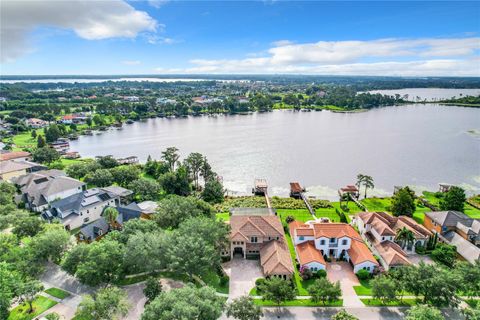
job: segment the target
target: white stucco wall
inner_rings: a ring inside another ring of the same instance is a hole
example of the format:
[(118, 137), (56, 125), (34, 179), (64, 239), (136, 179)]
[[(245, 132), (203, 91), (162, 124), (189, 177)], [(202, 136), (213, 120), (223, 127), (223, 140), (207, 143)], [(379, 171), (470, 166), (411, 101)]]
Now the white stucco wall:
[(356, 265), (354, 265), (354, 273), (356, 273), (360, 270), (364, 268), (370, 268), (366, 270), (372, 273), (376, 265), (373, 263), (369, 261), (365, 261), (367, 262), (363, 262)]
[(305, 264), (304, 267), (308, 267), (311, 270), (315, 272), (315, 271), (322, 270), (326, 270), (325, 264), (324, 266), (323, 264), (316, 262), (310, 262), (312, 263)]

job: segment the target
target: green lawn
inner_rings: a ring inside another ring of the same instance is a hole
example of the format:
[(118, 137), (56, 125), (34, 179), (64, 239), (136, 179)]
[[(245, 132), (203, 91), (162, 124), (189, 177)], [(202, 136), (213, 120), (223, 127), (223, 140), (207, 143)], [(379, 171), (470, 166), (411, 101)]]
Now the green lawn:
[(360, 202), (370, 211), (382, 211), (389, 212), (390, 210), (391, 202), (391, 198), (368, 198), (366, 199), (362, 199)]
[[(434, 192), (424, 191), (422, 194), (424, 198), (428, 200), (430, 203), (438, 208), (440, 207), (440, 204), (441, 198), (436, 197), (436, 193)], [(467, 215), (472, 218), (476, 219), (480, 219), (480, 210), (474, 207), (467, 203), (465, 203), (464, 212)], [(432, 211), (428, 209), (427, 211)]]
[(417, 300), (415, 299), (404, 299), (401, 301), (399, 300), (390, 302), (383, 304), (380, 300), (371, 298), (372, 299), (360, 299), (365, 305), (370, 306), (413, 306), (417, 304)]
[(340, 222), (340, 217), (335, 210), (335, 208), (318, 208), (320, 209), (316, 209), (316, 214), (317, 218), (326, 218), (330, 219), (331, 222)]
[(354, 289), (357, 295), (362, 296), (370, 296), (372, 293), (371, 287), (369, 281), (370, 280), (359, 280), (360, 284), (361, 285), (355, 286), (353, 286)]
[[(284, 303), (280, 304), (280, 306), (307, 306), (311, 307), (315, 306), (330, 307), (339, 307), (343, 305), (343, 301), (342, 299), (331, 302), (326, 302), (328, 303), (324, 304), (321, 302), (313, 302), (309, 299), (299, 299), (295, 300), (287, 301)], [(276, 303), (272, 301), (259, 299), (255, 299), (254, 302), (256, 305), (263, 306), (277, 306), (277, 304)]]
[(229, 212), (226, 212), (222, 213), (217, 213), (216, 215), (217, 219), (221, 220), (222, 221), (229, 221), (230, 219), (230, 217)]
[(282, 224), (286, 225), (286, 221), (285, 220), (288, 216), (292, 216), (295, 220), (299, 221), (304, 222), (311, 220), (313, 220), (313, 218), (309, 211), (306, 209), (277, 209), (277, 212), (280, 217)]
[(215, 272), (213, 271), (208, 274), (202, 277), (202, 280), (209, 286), (215, 289), (217, 292), (222, 293), (228, 294), (229, 292), (229, 281), (228, 281), (222, 285), (221, 281), (220, 280), (220, 276)]
[(69, 296), (71, 295), (67, 292), (58, 288), (55, 288), (53, 287), (46, 290), (44, 291), (48, 294), (59, 299), (64, 299)]
[(32, 313), (28, 313), (29, 306), (25, 304), (20, 305), (13, 309), (8, 316), (7, 320), (29, 320), (44, 312), (52, 307), (57, 304), (57, 302), (48, 298), (42, 296), (38, 296), (33, 303), (33, 307), (34, 311)]

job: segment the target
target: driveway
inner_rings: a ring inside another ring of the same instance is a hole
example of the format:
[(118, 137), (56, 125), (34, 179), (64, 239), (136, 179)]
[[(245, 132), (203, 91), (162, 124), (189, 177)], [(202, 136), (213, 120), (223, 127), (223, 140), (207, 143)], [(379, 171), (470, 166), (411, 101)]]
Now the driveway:
[(255, 287), (255, 280), (264, 276), (262, 271), (259, 260), (249, 260), (241, 258), (234, 258), (234, 259), (223, 265), (223, 267), (226, 273), (230, 276), (229, 289), (229, 300), (237, 298), (241, 296), (248, 295), (251, 289)]
[(408, 259), (415, 265), (419, 265), (420, 262), (423, 262), (428, 265), (431, 264), (435, 264), (435, 263), (429, 256), (425, 255), (414, 254), (410, 254), (409, 256), (408, 254)]
[(339, 280), (342, 292), (343, 304), (346, 307), (363, 307), (364, 305), (360, 300), (354, 291), (353, 286), (359, 285), (359, 282), (355, 274), (354, 274), (352, 266), (347, 262), (336, 262), (332, 263), (327, 263), (327, 278), (332, 282), (338, 282)]

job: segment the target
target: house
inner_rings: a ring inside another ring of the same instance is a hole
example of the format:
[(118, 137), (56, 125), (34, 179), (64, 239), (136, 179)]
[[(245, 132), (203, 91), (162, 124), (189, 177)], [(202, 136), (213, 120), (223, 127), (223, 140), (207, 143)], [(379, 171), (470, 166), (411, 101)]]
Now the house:
[(107, 234), (110, 229), (110, 225), (109, 224), (104, 217), (100, 217), (99, 219), (82, 227), (76, 235), (77, 241), (81, 242), (85, 242), (89, 243), (98, 240), (106, 234)]
[(162, 105), (169, 105), (167, 104), (175, 105), (177, 101), (173, 99), (163, 98), (157, 98), (156, 101), (157, 104)]
[(98, 188), (92, 188), (51, 203), (50, 208), (42, 213), (42, 217), (46, 220), (50, 221), (57, 218), (65, 227), (65, 229), (70, 230), (81, 227), (91, 221), (95, 221), (100, 218), (103, 212), (106, 207), (116, 207), (120, 205), (120, 200), (118, 196)]
[[(354, 218), (353, 223), (357, 226), (360, 233), (372, 250), (379, 256), (383, 267), (387, 270), (393, 267), (398, 267), (404, 265), (409, 265), (408, 254), (415, 254), (415, 248), (419, 246), (425, 246), (429, 238), (432, 234), (428, 229), (421, 225), (411, 218), (406, 216), (395, 217), (383, 212), (361, 212)], [(399, 242), (396, 237), (398, 232), (404, 228), (412, 233), (414, 238), (412, 242), (408, 243)]]
[(480, 260), (480, 220), (471, 218), (463, 213), (456, 211), (438, 211), (434, 212), (425, 212), (424, 226), (428, 229), (438, 234), (440, 240), (448, 244), (456, 246), (457, 252), (461, 257), (471, 263)]
[(48, 126), (48, 122), (37, 118), (30, 118), (25, 121), (26, 125), (34, 129), (44, 128), (44, 127)]
[(112, 184), (112, 186), (101, 188), (104, 191), (113, 194), (120, 199), (120, 203), (124, 204), (129, 203), (132, 199), (133, 191), (130, 190), (119, 186), (113, 186)]
[(120, 158), (116, 159), (117, 161), (120, 165), (129, 164), (138, 164), (139, 162), (139, 161), (138, 157), (134, 156), (130, 156), (125, 158)]
[(362, 269), (366, 270), (371, 273), (377, 268), (379, 264), (364, 242), (360, 235), (350, 225), (343, 223), (326, 223), (314, 221), (310, 221), (306, 223), (301, 223), (297, 221), (293, 221), (289, 225), (290, 234), (295, 247), (296, 256), (301, 268), (308, 268), (313, 271), (326, 270), (326, 265), (325, 258), (336, 259), (344, 259), (352, 265), (355, 274)]
[(285, 278), (290, 278), (294, 272), (294, 268), (286, 242), (283, 227), (279, 217), (271, 213), (274, 211), (267, 209), (255, 209), (243, 208), (243, 210), (232, 210), (230, 221), (231, 230), (230, 237), (230, 248), (223, 253), (232, 257), (240, 254), (243, 258), (252, 257), (259, 257), (263, 272), (266, 277), (275, 276)]
[(125, 96), (122, 98), (126, 101), (131, 102), (139, 102), (140, 100), (141, 99), (137, 96)]
[(10, 160), (6, 161), (0, 161), (0, 180), (9, 181), (20, 176), (25, 175), (28, 173), (46, 169), (48, 168), (37, 163), (26, 161), (19, 161)]
[(64, 124), (72, 124), (73, 122), (73, 115), (71, 114), (67, 115), (65, 115), (61, 118), (60, 122)]
[(25, 203), (26, 207), (27, 208), (33, 211), (40, 212), (48, 208), (50, 203), (59, 199), (63, 199), (82, 192), (85, 190), (85, 183), (75, 179), (66, 176), (65, 172), (58, 170), (45, 170), (41, 171), (35, 172), (12, 179), (12, 182), (20, 189), (20, 195), (17, 200)]
[(29, 152), (23, 151), (14, 151), (0, 150), (0, 162), (5, 161), (11, 160), (18, 161), (30, 161), (31, 159), (31, 155)]

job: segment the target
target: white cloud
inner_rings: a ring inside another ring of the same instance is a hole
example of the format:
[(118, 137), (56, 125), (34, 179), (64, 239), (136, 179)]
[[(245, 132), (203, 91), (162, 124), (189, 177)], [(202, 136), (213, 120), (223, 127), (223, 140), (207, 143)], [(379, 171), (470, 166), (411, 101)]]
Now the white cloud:
[(126, 60), (122, 61), (122, 64), (127, 65), (140, 65), (141, 63), (141, 61), (137, 60)]
[(153, 7), (158, 9), (159, 8), (168, 2), (170, 1), (168, 0), (148, 0), (149, 5)]
[(1, 43), (0, 59), (1, 63), (12, 61), (32, 50), (29, 45), (28, 35), (36, 28), (42, 26), (73, 30), (79, 37), (89, 40), (95, 40), (119, 37), (134, 38), (141, 32), (157, 32), (158, 23), (145, 12), (137, 10), (123, 0), (111, 0), (107, 1), (97, 0), (48, 0), (6, 1), (0, 1), (1, 23), (0, 35)]
[(367, 41), (321, 41), (314, 43), (294, 44), (285, 40), (275, 42), (267, 52), (267, 56), (257, 57), (248, 56), (242, 59), (226, 59), (220, 60), (194, 59), (189, 62), (194, 66), (183, 70), (187, 73), (287, 73), (349, 75), (424, 76), (480, 76), (480, 61), (478, 55), (480, 48), (480, 38), (470, 37), (471, 38), (419, 39), (382, 39)]

